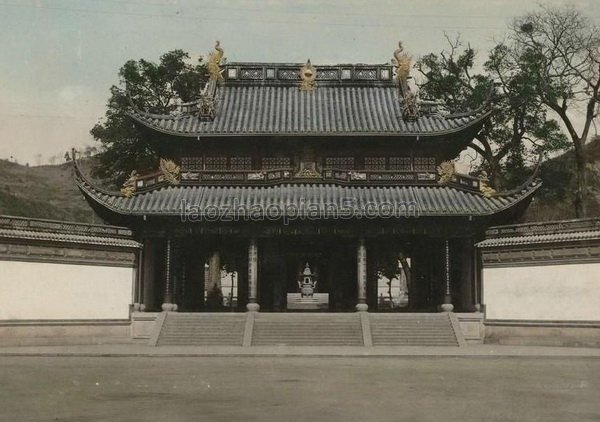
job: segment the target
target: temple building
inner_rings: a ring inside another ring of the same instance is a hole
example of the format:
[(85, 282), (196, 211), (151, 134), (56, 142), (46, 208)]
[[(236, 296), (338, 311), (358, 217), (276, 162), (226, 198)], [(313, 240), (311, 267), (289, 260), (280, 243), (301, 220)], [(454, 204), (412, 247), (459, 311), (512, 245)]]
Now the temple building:
[(134, 311), (236, 311), (287, 312), (307, 311), (432, 312), (444, 311), (471, 312), (481, 310), (481, 266), (475, 246), (490, 226), (513, 222), (525, 211), (540, 183), (531, 179), (511, 192), (496, 192), (482, 179), (457, 172), (454, 163), (492, 113), (493, 99), (480, 109), (457, 113), (445, 110), (437, 101), (420, 99), (410, 87), (410, 58), (399, 46), (390, 64), (317, 65), (310, 63), (226, 63), (219, 44), (208, 59), (209, 80), (197, 101), (181, 104), (179, 112), (167, 115), (151, 114), (132, 106), (128, 116), (161, 158), (154, 172), (134, 172), (119, 192), (108, 192), (94, 185), (74, 162), (76, 183), (94, 210), (109, 223), (128, 227), (143, 246), (134, 291)]

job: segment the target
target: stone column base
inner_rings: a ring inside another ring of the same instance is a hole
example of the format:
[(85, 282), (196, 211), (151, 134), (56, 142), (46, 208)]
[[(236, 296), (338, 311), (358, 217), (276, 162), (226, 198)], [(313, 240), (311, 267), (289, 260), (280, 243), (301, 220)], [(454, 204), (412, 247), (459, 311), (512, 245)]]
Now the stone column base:
[(368, 305), (364, 303), (360, 303), (356, 305), (356, 311), (361, 312), (367, 312), (368, 308)]
[(260, 308), (260, 305), (257, 303), (248, 303), (246, 306), (247, 310), (251, 312), (258, 312)]
[(171, 303), (163, 303), (161, 306), (163, 312), (175, 312), (179, 309), (178, 308), (177, 304)]
[(442, 312), (452, 312), (454, 308), (453, 304), (449, 303), (446, 303), (439, 305), (439, 310)]

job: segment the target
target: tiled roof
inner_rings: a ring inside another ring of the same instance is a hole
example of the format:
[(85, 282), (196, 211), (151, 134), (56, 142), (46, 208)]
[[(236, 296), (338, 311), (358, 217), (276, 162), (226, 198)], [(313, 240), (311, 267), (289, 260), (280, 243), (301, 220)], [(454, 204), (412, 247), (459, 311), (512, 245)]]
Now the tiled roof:
[(587, 231), (583, 232), (574, 232), (524, 236), (503, 237), (487, 239), (477, 244), (478, 247), (482, 248), (534, 244), (562, 242), (569, 242), (587, 240), (600, 240), (600, 231)]
[(491, 227), (486, 232), (486, 239), (476, 245), (483, 248), (535, 244), (571, 242), (594, 240), (600, 240), (600, 218), (584, 218), (586, 219), (546, 221)]
[(481, 123), (490, 112), (483, 110), (456, 116), (423, 115), (414, 121), (402, 119), (402, 107), (398, 88), (395, 84), (380, 85), (374, 84), (326, 86), (318, 86), (312, 91), (302, 91), (297, 86), (275, 85), (228, 85), (228, 81), (217, 89), (217, 112), (213, 121), (200, 118), (195, 114), (165, 115), (155, 115), (136, 110), (130, 111), (130, 116), (140, 123), (157, 131), (181, 136), (272, 135), (359, 135), (431, 136), (454, 133)]
[(98, 190), (79, 177), (76, 182), (85, 195), (91, 200), (116, 213), (124, 215), (180, 215), (185, 206), (192, 213), (203, 216), (218, 212), (219, 217), (233, 213), (240, 215), (267, 215), (271, 212), (278, 216), (315, 213), (324, 218), (331, 217), (337, 211), (339, 215), (364, 216), (375, 210), (397, 210), (399, 216), (482, 216), (495, 214), (511, 207), (521, 201), (528, 199), (539, 186), (539, 182), (533, 182), (524, 189), (505, 195), (487, 197), (479, 193), (464, 191), (449, 186), (375, 186), (363, 187), (328, 184), (285, 184), (277, 186), (244, 187), (212, 186), (171, 186), (127, 197)]
[(133, 248), (141, 248), (141, 244), (135, 241), (129, 239), (97, 236), (78, 235), (74, 234), (51, 232), (44, 232), (28, 230), (10, 229), (0, 228), (0, 239), (38, 240), (39, 241), (49, 241), (80, 244), (109, 246)]

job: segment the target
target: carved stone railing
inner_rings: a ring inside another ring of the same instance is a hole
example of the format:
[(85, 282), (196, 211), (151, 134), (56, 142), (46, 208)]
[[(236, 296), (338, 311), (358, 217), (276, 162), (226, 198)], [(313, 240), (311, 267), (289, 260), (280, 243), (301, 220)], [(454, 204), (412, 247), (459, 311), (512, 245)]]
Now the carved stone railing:
[(600, 230), (600, 218), (587, 218), (587, 219), (541, 222), (502, 226), (493, 227), (486, 231), (486, 238), (492, 238), (533, 235), (551, 234)]
[(476, 191), (480, 191), (481, 185), (481, 179), (473, 176), (461, 174), (456, 172), (452, 177), (450, 185), (458, 185), (458, 186)]
[(322, 173), (324, 180), (330, 181), (356, 183), (372, 183), (395, 184), (418, 184), (437, 183), (437, 174), (434, 172), (418, 172), (406, 171), (384, 170), (352, 170), (330, 169), (325, 168)]
[[(281, 182), (300, 182), (315, 181), (360, 185), (378, 184), (383, 185), (438, 185), (439, 175), (434, 171), (367, 170), (355, 170), (327, 168), (315, 172), (309, 176), (297, 172), (291, 168), (281, 168), (279, 169), (245, 170), (182, 170), (180, 184), (184, 186), (189, 185), (231, 184), (250, 185), (271, 184)], [(139, 176), (136, 182), (136, 192), (142, 192), (170, 185), (161, 172), (155, 172)], [(477, 192), (480, 188), (480, 182), (478, 178), (466, 175), (454, 174), (448, 185)]]
[(20, 217), (6, 216), (0, 216), (0, 228), (4, 229), (23, 230), (41, 232), (47, 232), (71, 234), (84, 235), (105, 236), (129, 238), (132, 236), (132, 231), (126, 228), (117, 226), (103, 225), (61, 221)]
[[(433, 171), (409, 171), (387, 170), (351, 170), (329, 169), (323, 169), (323, 179), (337, 182), (391, 184), (424, 185), (437, 185), (439, 180), (439, 175)], [(476, 177), (455, 173), (448, 185), (479, 192), (481, 184), (480, 179)]]

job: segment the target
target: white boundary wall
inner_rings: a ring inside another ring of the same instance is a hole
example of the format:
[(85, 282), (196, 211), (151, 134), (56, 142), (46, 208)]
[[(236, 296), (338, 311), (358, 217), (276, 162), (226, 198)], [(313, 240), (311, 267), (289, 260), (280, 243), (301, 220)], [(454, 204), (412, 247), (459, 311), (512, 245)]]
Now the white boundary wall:
[(579, 263), (576, 264), (484, 268), (483, 273), (484, 286), (483, 288), (484, 302), (486, 306), (486, 319), (499, 320), (579, 321), (600, 321), (600, 263)]
[(129, 306), (132, 300), (132, 292), (134, 268), (90, 265), (12, 261), (0, 261), (0, 320), (68, 320), (129, 319)]

